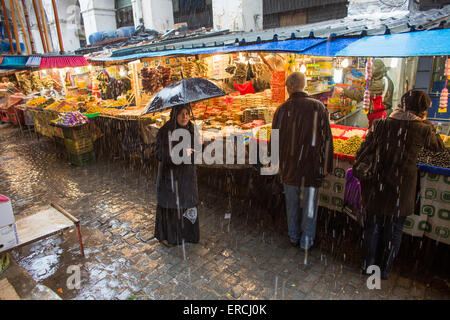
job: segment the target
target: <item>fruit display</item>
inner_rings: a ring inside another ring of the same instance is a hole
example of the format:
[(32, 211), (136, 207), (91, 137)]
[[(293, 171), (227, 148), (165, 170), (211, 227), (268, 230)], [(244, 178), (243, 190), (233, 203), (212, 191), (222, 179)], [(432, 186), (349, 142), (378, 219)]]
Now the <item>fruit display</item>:
[(93, 105), (91, 106), (87, 109), (86, 114), (90, 114), (101, 113), (105, 110), (104, 109), (96, 105)]
[(54, 110), (54, 111), (58, 110), (61, 103), (60, 101), (56, 101), (52, 103), (44, 108), (46, 110)]
[(274, 71), (272, 75), (271, 84), (272, 98), (272, 102), (284, 103), (285, 99), (285, 71)]
[(63, 102), (62, 102), (60, 106), (59, 106), (57, 111), (60, 112), (73, 112), (78, 111), (78, 107), (75, 105), (71, 103), (65, 101)]
[(69, 127), (83, 124), (88, 123), (88, 119), (78, 111), (74, 111), (76, 112), (67, 112), (66, 114), (62, 115), (57, 119), (56, 119), (55, 123), (63, 126), (67, 126)]
[(192, 78), (196, 76), (196, 66), (194, 62), (192, 61), (187, 61), (182, 63), (182, 67), (183, 77), (186, 78)]
[(342, 135), (342, 137), (346, 137), (348, 138), (356, 135), (357, 136), (361, 137), (359, 138), (364, 138), (366, 134), (367, 131), (365, 130), (356, 129), (352, 129), (347, 131)]
[(47, 99), (43, 97), (40, 96), (27, 102), (27, 106), (33, 107), (37, 107), (36, 106), (41, 104), (47, 101)]
[(334, 153), (348, 155), (355, 156), (357, 151), (361, 145), (364, 140), (360, 137), (356, 135), (353, 136), (346, 140), (340, 139), (333, 139), (333, 141)]
[(142, 82), (142, 86), (144, 91), (149, 94), (153, 94), (157, 92), (162, 86), (162, 79), (160, 71), (156, 68), (143, 68), (141, 71)]
[(169, 85), (170, 85), (171, 81), (170, 79), (171, 77), (171, 69), (163, 66), (158, 66), (158, 68), (157, 68), (160, 74), (162, 86), (165, 87)]

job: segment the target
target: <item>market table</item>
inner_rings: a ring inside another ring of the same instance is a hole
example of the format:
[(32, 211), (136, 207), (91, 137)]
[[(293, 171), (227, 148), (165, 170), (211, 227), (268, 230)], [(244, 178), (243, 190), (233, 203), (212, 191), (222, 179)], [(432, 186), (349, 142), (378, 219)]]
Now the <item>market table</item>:
[(21, 247), (40, 240), (46, 238), (73, 227), (76, 227), (78, 235), (80, 246), (81, 255), (85, 258), (84, 249), (81, 236), (79, 221), (78, 219), (74, 217), (57, 204), (51, 203), (51, 205), (43, 208), (38, 212), (16, 219), (16, 225), (19, 242), (17, 245), (4, 251), (9, 251), (13, 249)]

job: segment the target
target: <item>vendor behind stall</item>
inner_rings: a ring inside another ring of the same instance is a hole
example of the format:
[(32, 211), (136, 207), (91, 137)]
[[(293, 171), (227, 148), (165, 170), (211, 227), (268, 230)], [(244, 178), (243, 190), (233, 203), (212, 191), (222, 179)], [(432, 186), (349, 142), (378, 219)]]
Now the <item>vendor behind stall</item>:
[[(393, 81), (388, 76), (386, 67), (381, 59), (374, 59), (373, 64), (373, 75), (369, 84), (369, 88), (371, 100), (370, 107), (367, 117), (369, 121), (369, 128), (371, 127), (372, 123), (375, 119), (386, 118), (386, 111), (391, 112), (394, 87)], [(360, 102), (364, 100), (364, 89), (344, 89), (339, 87), (335, 87), (335, 93)]]
[(14, 84), (10, 82), (10, 81), (8, 77), (2, 77), (2, 82), (0, 84), (0, 88), (3, 89), (7, 89), (12, 86), (14, 86)]

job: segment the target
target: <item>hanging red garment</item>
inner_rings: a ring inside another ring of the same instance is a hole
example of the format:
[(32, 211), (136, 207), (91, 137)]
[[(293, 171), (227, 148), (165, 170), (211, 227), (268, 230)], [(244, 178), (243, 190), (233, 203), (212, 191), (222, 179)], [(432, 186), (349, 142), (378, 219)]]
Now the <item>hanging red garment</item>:
[(379, 96), (371, 97), (370, 100), (372, 101), (373, 107), (373, 112), (369, 114), (367, 114), (367, 117), (369, 121), (369, 128), (371, 127), (374, 120), (379, 119), (383, 119), (387, 117), (387, 115), (385, 111), (386, 108), (382, 101), (382, 97), (381, 95)]
[(239, 91), (241, 95), (249, 94), (250, 93), (255, 93), (254, 87), (253, 86), (251, 82), (252, 81), (247, 81), (246, 83), (242, 84), (234, 84), (235, 89)]

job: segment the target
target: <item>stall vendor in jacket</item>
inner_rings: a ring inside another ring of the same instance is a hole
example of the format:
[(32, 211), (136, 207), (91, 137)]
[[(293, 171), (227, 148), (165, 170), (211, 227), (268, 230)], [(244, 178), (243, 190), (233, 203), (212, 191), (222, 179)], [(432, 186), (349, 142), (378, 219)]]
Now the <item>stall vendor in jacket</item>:
[[(371, 100), (370, 107), (368, 111), (367, 117), (369, 121), (369, 128), (371, 127), (374, 120), (384, 118), (387, 116), (386, 111), (392, 108), (392, 103), (394, 87), (392, 80), (388, 76), (386, 67), (381, 59), (374, 59), (373, 64), (373, 73), (372, 78), (369, 84), (369, 88)], [(339, 87), (335, 87), (334, 91), (338, 94), (359, 102), (364, 101), (364, 88), (360, 89), (344, 89)]]

